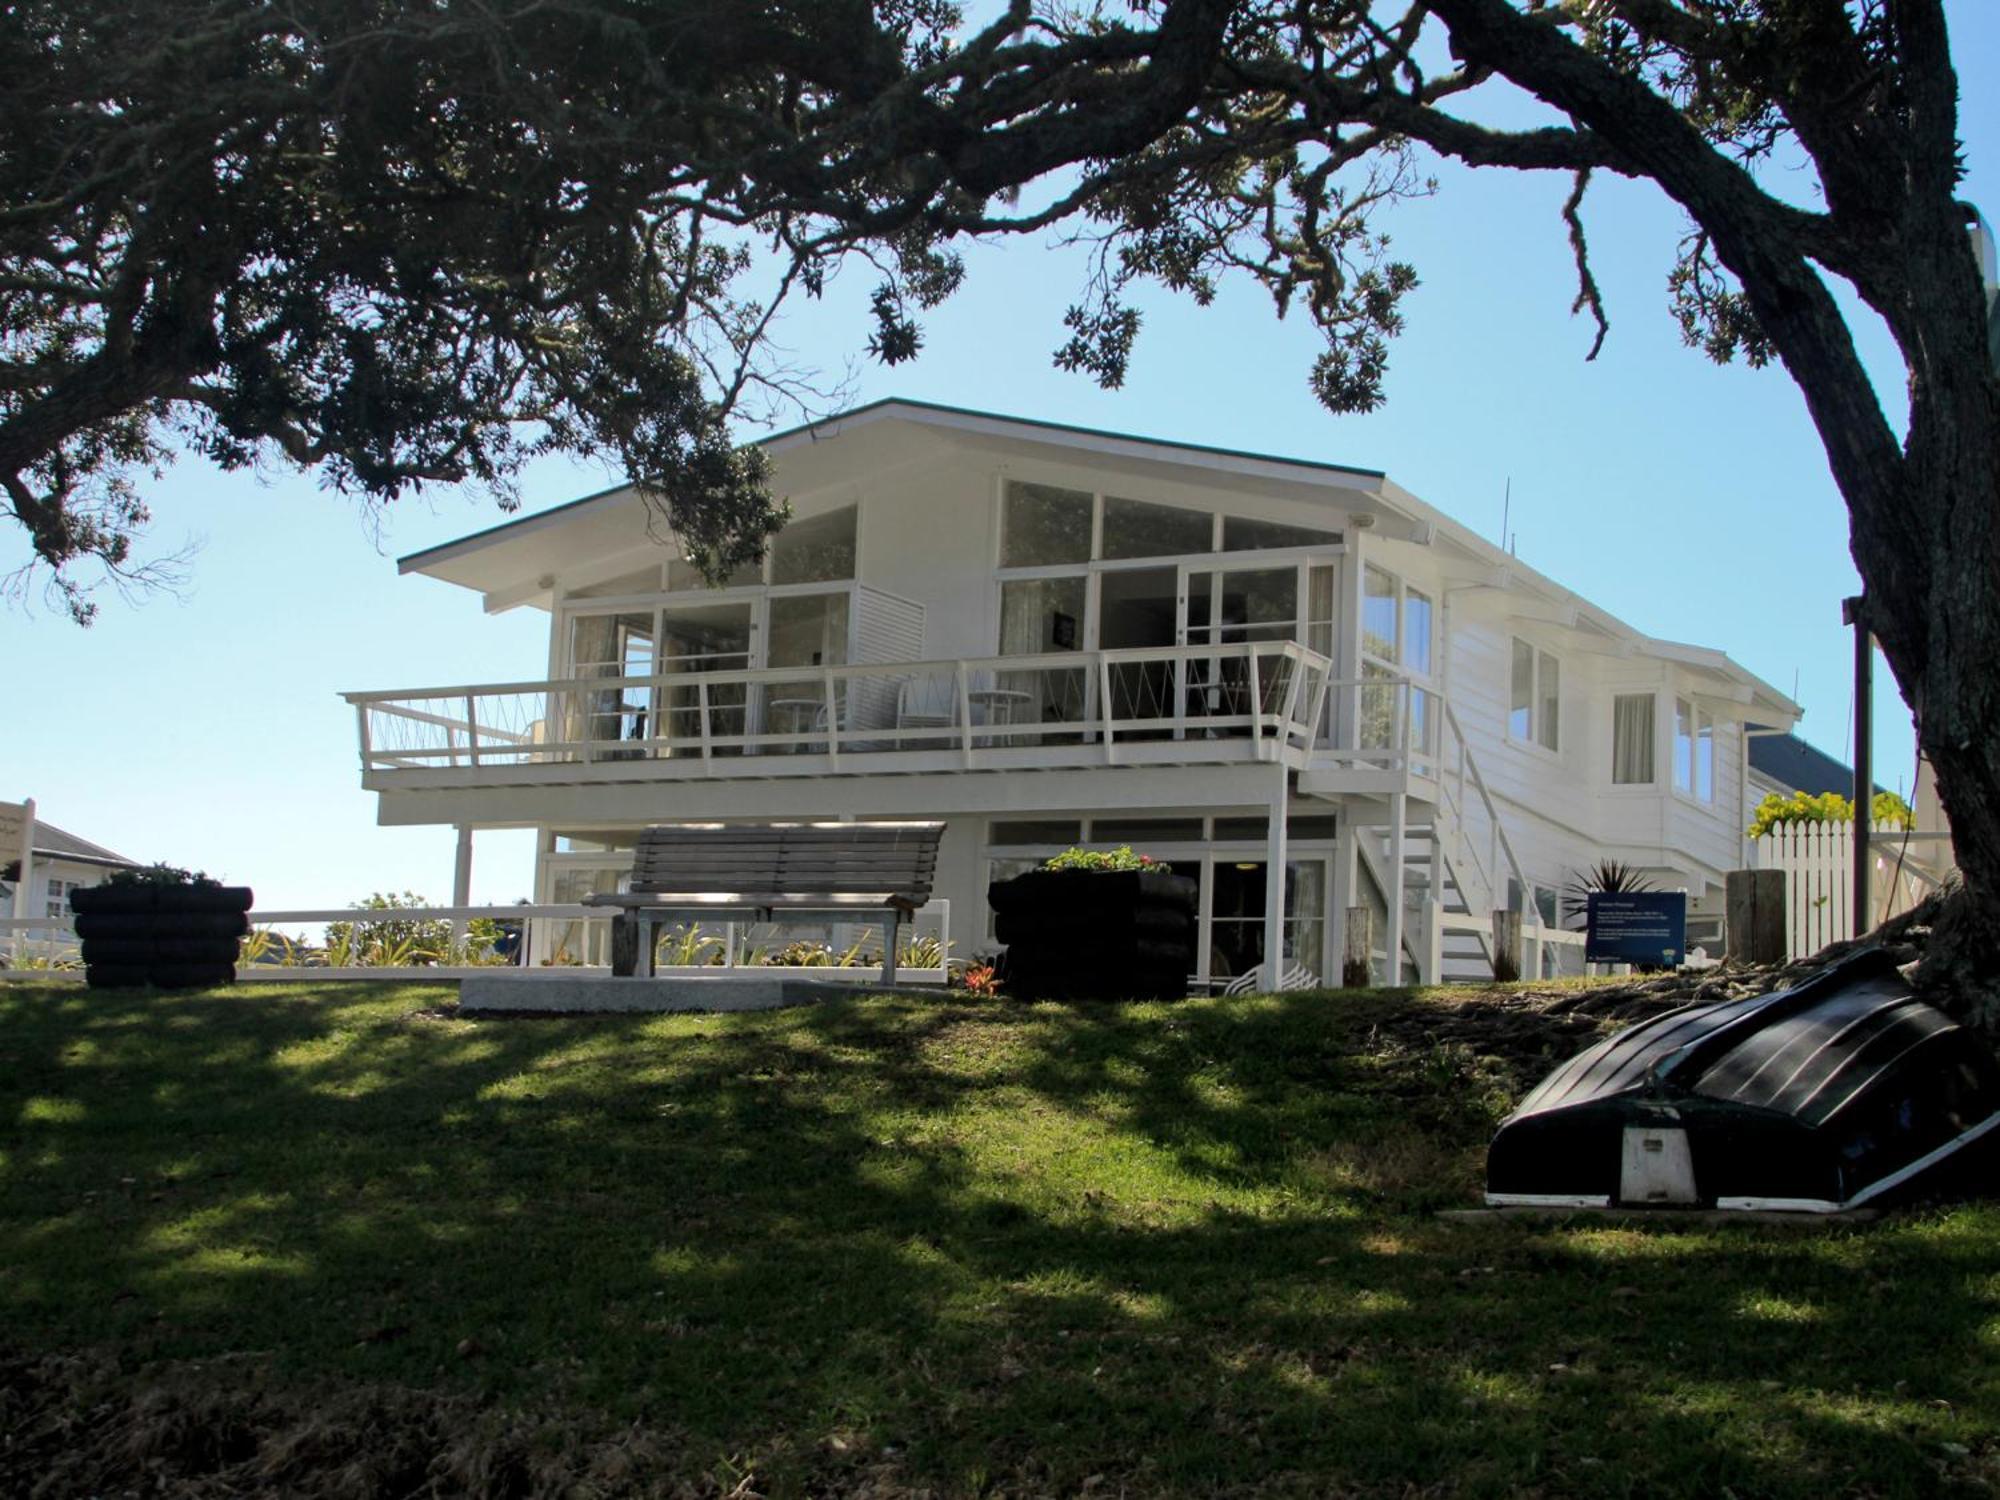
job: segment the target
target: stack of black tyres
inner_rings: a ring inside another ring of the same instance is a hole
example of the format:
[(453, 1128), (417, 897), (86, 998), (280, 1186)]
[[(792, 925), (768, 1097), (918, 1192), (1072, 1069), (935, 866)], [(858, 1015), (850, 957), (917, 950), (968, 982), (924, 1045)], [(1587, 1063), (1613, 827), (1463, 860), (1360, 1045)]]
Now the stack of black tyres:
[(251, 930), (248, 915), (254, 893), (247, 887), (115, 884), (74, 891), (69, 896), (90, 988), (155, 987), (165, 989), (201, 988), (233, 982), (241, 938)]
[(1160, 871), (1042, 871), (1035, 871), (989, 886), (988, 898), (996, 914), (995, 937), (1006, 946), (1004, 980), (1007, 993), (1021, 999), (1090, 999), (1129, 1000), (1184, 997), (1195, 956), (1198, 888), (1194, 880)]

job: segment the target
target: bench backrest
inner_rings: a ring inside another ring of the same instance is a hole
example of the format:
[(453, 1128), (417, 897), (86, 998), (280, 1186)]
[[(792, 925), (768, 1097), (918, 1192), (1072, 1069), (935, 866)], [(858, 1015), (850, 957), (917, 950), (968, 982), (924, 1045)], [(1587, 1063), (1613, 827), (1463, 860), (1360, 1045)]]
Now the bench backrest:
[(891, 895), (918, 907), (930, 900), (943, 822), (819, 823), (747, 827), (707, 825), (660, 825), (645, 830), (637, 847), (630, 890), (637, 892), (817, 895)]

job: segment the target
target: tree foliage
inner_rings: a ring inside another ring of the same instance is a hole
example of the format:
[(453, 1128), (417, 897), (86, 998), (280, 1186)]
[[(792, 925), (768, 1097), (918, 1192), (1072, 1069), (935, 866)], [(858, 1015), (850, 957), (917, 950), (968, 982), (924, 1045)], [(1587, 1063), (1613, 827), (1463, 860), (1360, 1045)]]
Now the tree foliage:
[[(146, 476), (186, 449), (233, 470), (273, 461), (314, 469), (330, 487), (382, 502), (426, 484), (479, 484), (508, 504), (521, 466), (544, 453), (606, 455), (655, 495), (672, 528), (719, 571), (758, 552), (777, 520), (759, 453), (736, 446), (726, 419), (738, 405), (811, 399), (811, 386), (768, 347), (770, 316), (793, 289), (816, 290), (854, 230), (811, 214), (783, 154), (935, 52), (951, 11), (927, 1), (501, 0), (490, 6), (395, 0), (151, 0), (28, 0), (0, 17), (0, 496), (73, 613), (89, 618), (89, 561), (121, 580), (155, 576), (134, 554)], [(933, 300), (954, 282), (953, 262), (910, 240), (868, 240), (863, 251), (888, 268), (880, 352), (892, 359), (915, 349), (902, 296)], [(872, 191), (866, 168), (844, 175), (858, 205)]]
[[(1430, 186), (1427, 160), (1563, 175), (1579, 310), (1608, 327), (1582, 217), (1590, 183), (1606, 173), (1651, 181), (1688, 216), (1667, 295), (1689, 342), (1712, 359), (1781, 365), (1801, 390), (1850, 513), (1865, 616), (1913, 706), (1973, 891), (2000, 928), (2000, 504), (2000, 390), (1988, 354), (1987, 310), (1958, 198), (1957, 84), (1941, 0), (1014, 0), (977, 25), (935, 0), (257, 0), (26, 0), (0, 27), (0, 490), (80, 614), (79, 561), (130, 571), (141, 475), (183, 445), (237, 468), (266, 457), (314, 467), (334, 486), (384, 500), (420, 483), (475, 481), (500, 491), (540, 452), (604, 453), (625, 465), (674, 529), (716, 568), (757, 553), (777, 518), (755, 455), (730, 446), (727, 416), (749, 402), (810, 398), (768, 335), (786, 296), (823, 294), (843, 261), (871, 264), (872, 353), (893, 364), (921, 350), (921, 313), (958, 289), (960, 237), (1060, 230), (1094, 246), (1093, 272), (1058, 336), (1057, 363), (1117, 385), (1142, 335), (1133, 287), (1149, 282), (1205, 302), (1227, 278), (1246, 278), (1324, 335), (1308, 379), (1330, 411), (1373, 407), (1417, 272), (1390, 254), (1382, 211)], [(1832, 288), (1838, 282), (1881, 320), (1907, 368), (1901, 410), (1884, 410)], [(1540, 123), (1498, 125), (1485, 100), (1511, 89)]]

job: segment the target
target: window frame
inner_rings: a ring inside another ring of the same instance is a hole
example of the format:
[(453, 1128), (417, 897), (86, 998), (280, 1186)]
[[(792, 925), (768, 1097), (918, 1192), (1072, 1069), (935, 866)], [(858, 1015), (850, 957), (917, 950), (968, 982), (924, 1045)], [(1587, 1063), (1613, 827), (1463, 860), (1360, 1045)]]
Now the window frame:
[[(1505, 722), (1507, 742), (1556, 760), (1563, 758), (1563, 739), (1561, 725), (1562, 678), (1564, 673), (1562, 656), (1521, 635), (1509, 635), (1507, 707)], [(1528, 721), (1525, 733), (1516, 732), (1514, 721), (1514, 677), (1515, 657), (1519, 648), (1526, 648), (1530, 654)], [(1550, 737), (1552, 744), (1544, 740), (1544, 663), (1554, 665), (1556, 681), (1554, 721)]]
[[(1703, 707), (1694, 693), (1676, 692), (1672, 744), (1672, 790), (1677, 797), (1697, 806), (1712, 807), (1716, 802), (1717, 734), (1718, 721), (1713, 711)], [(1682, 781), (1682, 747), (1684, 739), (1687, 747), (1687, 782)], [(1682, 736), (1682, 708), (1687, 712), (1688, 733)], [(1707, 747), (1707, 765), (1703, 766), (1702, 749), (1705, 740)], [(1706, 786), (1702, 785), (1706, 770)]]
[[(1645, 688), (1622, 690), (1614, 686), (1611, 690), (1611, 732), (1608, 747), (1607, 785), (1616, 794), (1655, 794), (1661, 787), (1661, 732), (1660, 694), (1657, 689)], [(1643, 781), (1621, 781), (1617, 779), (1618, 765), (1618, 704), (1625, 699), (1649, 699), (1652, 703), (1652, 730), (1648, 752), (1649, 778)]]
[[(992, 565), (989, 604), (990, 633), (999, 655), (1003, 593), (1009, 583), (1039, 579), (1082, 577), (1085, 581), (1085, 608), (1077, 651), (1099, 650), (1101, 576), (1121, 570), (1179, 569), (1184, 575), (1243, 571), (1260, 568), (1297, 570), (1295, 610), (1288, 638), (1304, 644), (1315, 622), (1308, 618), (1313, 567), (1337, 564), (1336, 560), (1349, 549), (1344, 531), (1329, 531), (1330, 541), (1279, 548), (1224, 550), (1224, 528), (1232, 513), (1215, 501), (1204, 512), (1192, 506), (1111, 489), (1084, 486), (1014, 473), (997, 473), (993, 494), (989, 554)], [(1005, 562), (1007, 515), (1010, 486), (1031, 485), (1091, 496), (1090, 555), (1087, 560), (1044, 564), (1009, 564)], [(1207, 515), (1210, 522), (1209, 551), (1140, 557), (1104, 557), (1105, 502), (1115, 500)], [(1185, 621), (1186, 602), (1179, 604), (1181, 621)]]

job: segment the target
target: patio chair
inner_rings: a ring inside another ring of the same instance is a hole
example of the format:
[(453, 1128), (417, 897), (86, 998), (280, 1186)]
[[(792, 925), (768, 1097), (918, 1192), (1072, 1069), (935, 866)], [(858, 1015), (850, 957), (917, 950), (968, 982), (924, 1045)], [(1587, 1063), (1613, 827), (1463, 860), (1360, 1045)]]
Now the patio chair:
[[(1302, 964), (1292, 961), (1282, 969), (1278, 988), (1280, 992), (1321, 988), (1321, 980), (1317, 974)], [(1256, 992), (1263, 972), (1261, 965), (1227, 981), (1218, 993), (1227, 996), (1239, 996)]]

